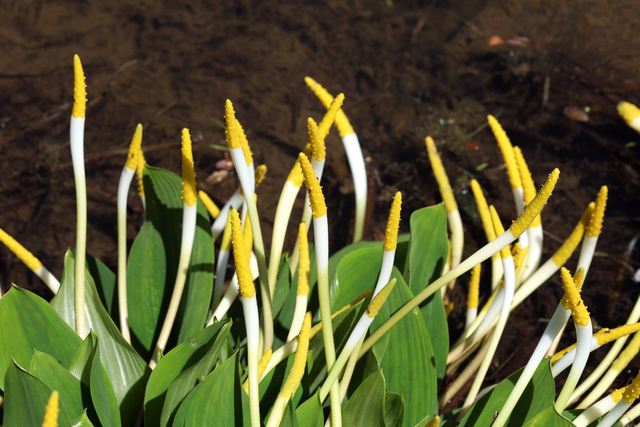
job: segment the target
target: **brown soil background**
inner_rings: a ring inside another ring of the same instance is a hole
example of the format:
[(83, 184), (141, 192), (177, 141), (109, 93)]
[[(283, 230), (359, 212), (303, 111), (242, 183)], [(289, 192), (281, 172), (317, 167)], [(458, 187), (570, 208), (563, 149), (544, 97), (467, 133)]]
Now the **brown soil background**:
[[(306, 117), (321, 118), (324, 110), (302, 81), (310, 75), (333, 93), (345, 92), (344, 109), (358, 134), (369, 163), (374, 207), (366, 239), (381, 239), (391, 196), (398, 190), (404, 194), (402, 226), (406, 232), (411, 211), (440, 201), (424, 146), (425, 135), (434, 136), (458, 197), (466, 226), (466, 253), (485, 243), (468, 189), (469, 177), (477, 178), (507, 223), (516, 213), (497, 146), (485, 123), (487, 113), (497, 116), (514, 143), (522, 148), (538, 186), (556, 165), (562, 171), (558, 187), (543, 215), (546, 260), (569, 233), (601, 185), (609, 185), (609, 202), (603, 232), (585, 288), (585, 299), (598, 326), (623, 324), (639, 293), (630, 276), (640, 265), (638, 250), (623, 258), (623, 252), (640, 227), (637, 214), (640, 164), (638, 134), (626, 127), (614, 109), (621, 99), (640, 104), (638, 1), (582, 1), (578, 7), (559, 1), (524, 0), (384, 1), (325, 2), (267, 1), (51, 1), (9, 0), (0, 2), (0, 207), (0, 226), (26, 246), (60, 277), (64, 250), (75, 245), (75, 196), (67, 130), (72, 98), (72, 56), (79, 53), (87, 76), (89, 102), (85, 135), (89, 200), (88, 251), (116, 269), (116, 185), (136, 123), (144, 124), (143, 146), (148, 163), (180, 172), (179, 137), (182, 127), (191, 128), (199, 185), (222, 204), (234, 189), (232, 177), (214, 186), (204, 182), (224, 153), (211, 145), (225, 145), (222, 123), (224, 99), (231, 99), (250, 140), (257, 162), (269, 166), (268, 178), (258, 191), (266, 240), (270, 241), (271, 223), (282, 184), (306, 140)], [(513, 314), (488, 380), (496, 381), (523, 366), (561, 295), (558, 278), (552, 279)], [(329, 201), (333, 251), (347, 243), (352, 229), (353, 197), (349, 171), (336, 131), (328, 136), (328, 162), (323, 185)], [(12, 282), (50, 298), (48, 291), (6, 248), (0, 248), (0, 280), (5, 293)], [(488, 47), (487, 40), (493, 35), (522, 35), (532, 40), (529, 47), (506, 46)], [(142, 220), (139, 202), (132, 189), (129, 212), (129, 235), (132, 240)], [(462, 286), (454, 296), (453, 328), (459, 327), (465, 295)], [(589, 122), (577, 122), (565, 114), (565, 108), (590, 109)], [(635, 374), (638, 362), (619, 382)], [(578, 256), (574, 256), (567, 265), (573, 270)], [(574, 340), (569, 331), (562, 343)]]

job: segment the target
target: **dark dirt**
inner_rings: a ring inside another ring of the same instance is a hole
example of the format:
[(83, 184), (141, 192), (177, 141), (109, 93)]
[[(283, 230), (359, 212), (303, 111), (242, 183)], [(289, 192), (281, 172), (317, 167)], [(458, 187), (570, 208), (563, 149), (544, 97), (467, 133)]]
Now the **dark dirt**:
[[(610, 187), (604, 229), (584, 292), (596, 326), (614, 326), (624, 322), (639, 293), (630, 276), (640, 265), (637, 249), (626, 259), (621, 255), (640, 227), (636, 209), (640, 182), (639, 135), (627, 127), (614, 110), (621, 99), (640, 104), (638, 2), (582, 1), (578, 9), (565, 2), (474, 0), (400, 2), (363, 0), (354, 2), (231, 1), (52, 1), (8, 0), (0, 3), (0, 39), (3, 49), (0, 65), (0, 226), (30, 249), (59, 277), (66, 248), (75, 245), (75, 193), (69, 152), (68, 127), (72, 97), (72, 56), (77, 52), (83, 61), (88, 85), (86, 148), (89, 200), (89, 252), (116, 268), (115, 192), (129, 142), (137, 122), (144, 125), (143, 145), (148, 163), (179, 172), (179, 130), (191, 128), (199, 184), (222, 204), (235, 187), (232, 177), (212, 187), (204, 182), (224, 153), (211, 145), (225, 145), (222, 121), (225, 98), (231, 99), (250, 140), (257, 162), (269, 165), (268, 178), (258, 191), (267, 242), (280, 189), (300, 149), (306, 144), (306, 117), (321, 118), (324, 110), (302, 81), (309, 74), (335, 94), (345, 92), (344, 108), (360, 138), (375, 185), (374, 208), (366, 239), (381, 239), (391, 197), (399, 189), (404, 197), (402, 228), (406, 231), (411, 211), (440, 201), (424, 146), (424, 136), (434, 136), (463, 209), (467, 254), (485, 242), (467, 189), (470, 176), (478, 179), (506, 222), (516, 214), (499, 151), (486, 124), (486, 114), (496, 115), (515, 144), (521, 147), (538, 186), (556, 165), (562, 172), (559, 185), (543, 215), (546, 260), (569, 233), (602, 184)], [(498, 381), (524, 364), (562, 294), (555, 277), (513, 314), (488, 379)], [(347, 243), (353, 215), (352, 185), (339, 139), (334, 129), (328, 139), (328, 163), (323, 184), (330, 205), (329, 216), (334, 233), (330, 246), (335, 249)], [(4, 248), (0, 250), (0, 278), (4, 292), (12, 282), (50, 298), (47, 288)], [(487, 40), (494, 35), (522, 35), (531, 41), (530, 46), (488, 46)], [(139, 203), (132, 190), (129, 217), (131, 239), (141, 221)], [(463, 311), (464, 297), (462, 287), (454, 295), (453, 327)], [(576, 121), (564, 113), (569, 108), (581, 111), (589, 107), (588, 122)], [(640, 364), (636, 361), (620, 382), (629, 378)], [(574, 340), (569, 331), (562, 344)], [(575, 268), (576, 256), (567, 265)]]

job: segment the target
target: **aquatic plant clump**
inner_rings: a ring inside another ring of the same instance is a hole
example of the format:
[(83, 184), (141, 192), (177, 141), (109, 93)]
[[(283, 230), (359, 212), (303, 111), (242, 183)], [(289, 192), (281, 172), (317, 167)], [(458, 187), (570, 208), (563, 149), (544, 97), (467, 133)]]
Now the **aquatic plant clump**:
[[(276, 214), (271, 248), (264, 247), (256, 189), (267, 173), (264, 164), (256, 167), (246, 135), (231, 100), (225, 102), (225, 136), (238, 181), (238, 191), (220, 208), (212, 196), (197, 190), (189, 129), (182, 129), (181, 177), (145, 163), (142, 125), (136, 128), (117, 189), (118, 260), (117, 273), (86, 252), (86, 194), (83, 151), (87, 93), (80, 58), (74, 57), (74, 100), (70, 131), (78, 210), (76, 248), (67, 250), (61, 279), (55, 278), (33, 254), (0, 229), (0, 240), (46, 283), (54, 294), (50, 303), (15, 285), (0, 300), (0, 383), (4, 426), (198, 426), (202, 425), (303, 426), (563, 426), (611, 425), (631, 422), (638, 414), (639, 381), (599, 399), (640, 348), (636, 338), (616, 360), (625, 337), (640, 330), (640, 301), (623, 327), (595, 331), (582, 293), (605, 214), (608, 191), (604, 185), (561, 248), (543, 264), (541, 213), (561, 175), (555, 168), (537, 192), (523, 155), (493, 116), (487, 118), (503, 155), (518, 215), (506, 230), (496, 209), (488, 203), (477, 180), (471, 184), (488, 242), (480, 250), (463, 260), (464, 226), (435, 140), (426, 135), (425, 146), (444, 203), (408, 213), (410, 233), (399, 234), (403, 196), (399, 191), (390, 202), (384, 242), (362, 242), (367, 197), (366, 174), (359, 140), (343, 109), (349, 105), (343, 94), (334, 97), (311, 77), (304, 80), (328, 111), (323, 118), (308, 118), (308, 149), (304, 143), (284, 185)], [(565, 294), (526, 366), (497, 385), (485, 380), (511, 311), (559, 270)], [(343, 140), (355, 187), (354, 244), (330, 250), (328, 220), (331, 216), (321, 185), (326, 153), (324, 141), (334, 124)], [(458, 342), (450, 342), (448, 315), (454, 307), (449, 301), (452, 290), (466, 282), (459, 277), (472, 270), (464, 321)], [(126, 208), (130, 185), (136, 175), (145, 216), (131, 247), (126, 246)], [(600, 378), (580, 380), (591, 351), (617, 340), (599, 375), (611, 368), (581, 404), (578, 398)], [(303, 183), (308, 206), (300, 219), (292, 218), (300, 235), (291, 253), (284, 253), (284, 234)], [(549, 357), (571, 317), (576, 330), (577, 344)], [(639, 110), (624, 102), (618, 110), (632, 127)], [(582, 248), (574, 274), (564, 267), (581, 241)], [(491, 259), (484, 267), (492, 270), (488, 293), (481, 282), (481, 264)], [(556, 392), (555, 377), (570, 369), (562, 389)], [(233, 265), (233, 276), (225, 277), (226, 266)], [(456, 395), (457, 408), (445, 410)]]

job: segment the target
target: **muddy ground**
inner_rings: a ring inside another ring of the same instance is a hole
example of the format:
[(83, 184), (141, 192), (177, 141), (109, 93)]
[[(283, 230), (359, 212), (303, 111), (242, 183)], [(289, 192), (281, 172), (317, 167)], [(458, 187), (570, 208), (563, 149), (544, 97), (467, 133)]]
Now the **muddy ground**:
[[(144, 124), (144, 146), (147, 163), (180, 172), (179, 135), (183, 126), (192, 130), (198, 184), (222, 204), (234, 189), (233, 175), (213, 186), (205, 181), (224, 156), (223, 110), (225, 98), (231, 99), (252, 145), (257, 162), (269, 165), (268, 178), (258, 191), (267, 242), (280, 189), (306, 139), (306, 118), (321, 119), (324, 109), (304, 84), (303, 77), (312, 76), (334, 94), (345, 93), (344, 109), (359, 136), (368, 161), (373, 197), (367, 239), (381, 239), (391, 196), (398, 190), (403, 192), (402, 228), (407, 231), (411, 211), (440, 201), (423, 142), (428, 134), (435, 139), (463, 210), (467, 254), (485, 242), (468, 190), (470, 177), (478, 179), (507, 224), (516, 214), (499, 151), (486, 124), (486, 114), (497, 116), (515, 145), (520, 145), (538, 186), (555, 166), (563, 172), (557, 189), (543, 215), (546, 259), (557, 249), (603, 184), (610, 188), (604, 229), (585, 289), (585, 300), (598, 327), (623, 324), (639, 293), (631, 275), (640, 265), (638, 250), (623, 255), (640, 226), (637, 210), (640, 181), (640, 137), (616, 115), (615, 106), (621, 99), (640, 104), (638, 2), (583, 1), (578, 8), (557, 0), (356, 1), (352, 2), (238, 1), (54, 1), (8, 0), (0, 2), (0, 205), (0, 226), (20, 241), (59, 277), (66, 248), (75, 245), (75, 194), (69, 150), (68, 127), (72, 97), (72, 58), (77, 52), (83, 61), (88, 85), (86, 148), (89, 200), (89, 252), (116, 268), (115, 188), (136, 123)], [(558, 277), (553, 279), (514, 313), (487, 381), (497, 381), (523, 365), (561, 295)], [(328, 161), (323, 184), (329, 203), (333, 251), (349, 242), (353, 215), (353, 189), (340, 141), (334, 129), (328, 138)], [(0, 248), (0, 281), (5, 292), (12, 282), (50, 298), (48, 291), (6, 248)], [(141, 222), (141, 206), (132, 189), (129, 212), (129, 236), (132, 240)], [(453, 329), (459, 325), (464, 305), (463, 286), (454, 296)], [(488, 46), (493, 35), (527, 37), (506, 45)], [(636, 361), (621, 382), (634, 375), (640, 364)], [(570, 331), (562, 343), (574, 340)], [(576, 256), (567, 265), (575, 268)]]

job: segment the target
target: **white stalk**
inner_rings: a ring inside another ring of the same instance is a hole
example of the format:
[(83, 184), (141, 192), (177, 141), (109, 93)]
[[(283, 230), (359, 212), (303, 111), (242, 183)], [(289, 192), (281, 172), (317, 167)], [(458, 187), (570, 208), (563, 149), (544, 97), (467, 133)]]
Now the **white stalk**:
[(586, 326), (575, 324), (576, 328), (577, 344), (574, 362), (560, 394), (556, 400), (554, 406), (560, 414), (566, 407), (572, 392), (574, 391), (588, 360), (591, 349), (592, 335), (592, 325), (590, 320)]
[(135, 169), (131, 169), (125, 166), (122, 171), (118, 186), (117, 195), (117, 211), (118, 233), (118, 300), (120, 320), (120, 329), (123, 336), (128, 343), (131, 343), (130, 332), (128, 322), (127, 291), (127, 284), (126, 280), (127, 270), (127, 247), (126, 243), (127, 205), (128, 196), (130, 185), (135, 175)]
[(240, 190), (241, 189), (237, 189), (225, 204), (221, 210), (218, 216), (213, 223), (211, 229), (214, 243), (218, 238), (224, 231), (226, 225), (228, 221), (229, 210), (232, 208), (236, 209), (240, 209), (244, 201), (244, 197)]
[(611, 394), (607, 396), (599, 401), (588, 408), (577, 417), (573, 420), (573, 424), (577, 427), (586, 427), (595, 421), (602, 416), (606, 414), (612, 410), (616, 405), (620, 401), (615, 401)]
[(366, 168), (363, 153), (357, 135), (353, 133), (342, 136), (343, 144), (352, 175), (353, 179), (355, 195), (355, 222), (353, 242), (357, 242), (361, 240), (363, 236), (364, 224), (366, 215), (367, 195), (368, 190), (367, 185), (367, 181)]

